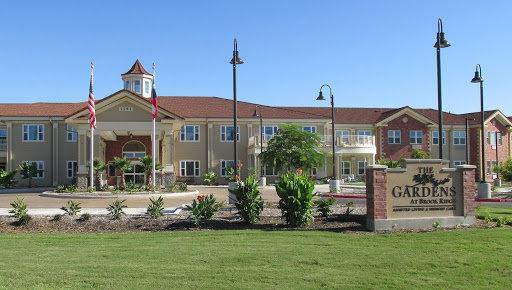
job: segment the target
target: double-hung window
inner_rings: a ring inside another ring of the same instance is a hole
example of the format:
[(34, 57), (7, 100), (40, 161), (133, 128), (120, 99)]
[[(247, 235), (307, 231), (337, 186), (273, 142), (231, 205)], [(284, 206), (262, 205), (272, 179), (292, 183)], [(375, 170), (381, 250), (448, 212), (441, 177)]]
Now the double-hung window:
[(23, 127), (23, 141), (38, 142), (44, 141), (44, 125), (40, 124), (24, 124)]
[(35, 178), (40, 179), (44, 178), (44, 161), (24, 161), (22, 162), (27, 162), (31, 163), (36, 164), (37, 173), (36, 174), (34, 177)]
[(273, 138), (278, 132), (278, 126), (263, 126), (264, 140), (265, 141), (267, 141)]
[(144, 90), (146, 94), (149, 94), (150, 92), (150, 82), (146, 80), (145, 82), (144, 80)]
[(199, 161), (195, 160), (183, 160), (181, 161), (180, 162), (180, 176), (189, 177), (196, 177), (200, 176), (200, 165)]
[(317, 131), (317, 127), (315, 126), (303, 126), (303, 131), (304, 131), (315, 134)]
[[(439, 132), (437, 131), (432, 131), (432, 144), (435, 145), (439, 145)], [(442, 144), (445, 145), (446, 145), (446, 131), (443, 131), (442, 136)]]
[(342, 161), (341, 164), (341, 174), (344, 175), (350, 175), (351, 173), (351, 165), (350, 161)]
[(181, 128), (180, 135), (180, 141), (187, 142), (195, 142), (199, 141), (199, 126), (197, 125), (185, 125)]
[(389, 130), (388, 133), (388, 144), (401, 144), (401, 131), (399, 130)]
[(67, 161), (67, 178), (74, 178), (76, 176), (77, 168), (78, 168), (77, 161)]
[(141, 93), (141, 81), (139, 80), (135, 80), (134, 83), (134, 91), (139, 94)]
[(456, 145), (465, 145), (466, 143), (466, 132), (464, 131), (453, 131), (453, 144)]
[(367, 165), (367, 161), (358, 161), (358, 175), (364, 175), (366, 171), (365, 172)]
[(66, 125), (67, 138), (67, 142), (77, 142), (78, 134), (76, 128), (73, 127), (69, 125)]
[[(234, 126), (224, 125), (222, 125), (221, 128), (221, 141), (226, 142), (233, 142), (234, 140), (235, 133)], [(236, 135), (237, 141), (240, 141), (240, 128), (241, 127), (237, 126)]]
[(359, 143), (367, 143), (371, 142), (370, 136), (371, 137), (372, 135), (372, 131), (370, 130), (357, 130), (358, 142)]
[(496, 146), (496, 140), (498, 140), (498, 145), (502, 145), (502, 134), (499, 132), (489, 132), (491, 131), (487, 132), (487, 143), (492, 146)]
[[(350, 131), (348, 130), (336, 130), (335, 133), (336, 139), (340, 141), (336, 141), (339, 142), (341, 142), (343, 144), (347, 144), (349, 143), (349, 139)], [(340, 145), (339, 143), (338, 145)]]
[(221, 172), (221, 176), (227, 176), (228, 174), (228, 169), (234, 167), (234, 161), (232, 160), (221, 160), (221, 166), (220, 170)]
[(129, 80), (125, 80), (124, 83), (124, 89), (126, 90), (130, 90), (130, 82)]
[(420, 130), (411, 130), (410, 133), (410, 144), (422, 144), (423, 142), (423, 132)]
[(0, 151), (6, 151), (7, 149), (7, 129), (0, 129)]
[(263, 167), (263, 175), (266, 176), (276, 176), (277, 174), (277, 173), (274, 167), (270, 165), (268, 165)]

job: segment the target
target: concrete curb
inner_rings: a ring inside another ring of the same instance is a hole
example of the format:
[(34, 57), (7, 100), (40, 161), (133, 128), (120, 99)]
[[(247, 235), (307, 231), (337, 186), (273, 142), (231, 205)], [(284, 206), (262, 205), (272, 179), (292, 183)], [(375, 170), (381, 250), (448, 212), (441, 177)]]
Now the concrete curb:
[[(65, 214), (65, 212), (59, 208), (28, 208), (28, 214), (32, 216), (53, 216), (59, 214)], [(106, 208), (82, 208), (79, 214), (75, 218), (79, 218), (81, 214), (87, 213), (94, 216), (105, 216), (109, 214)], [(127, 216), (135, 216), (146, 215), (147, 208), (125, 208), (124, 211)], [(186, 208), (185, 204), (174, 208), (165, 208), (163, 212), (164, 215), (174, 215), (181, 214), (182, 210)], [(13, 216), (8, 212), (12, 209), (8, 208), (0, 208), (0, 216)]]
[(54, 187), (34, 187), (32, 188), (16, 188), (4, 189), (0, 189), (0, 194), (4, 194), (23, 193), (37, 193), (47, 191), (54, 190)]
[(45, 197), (57, 198), (66, 199), (101, 199), (124, 198), (128, 199), (133, 198), (149, 198), (162, 196), (163, 197), (177, 197), (190, 196), (199, 194), (199, 191), (195, 190), (193, 191), (182, 192), (172, 193), (161, 193), (139, 194), (123, 194), (101, 195), (88, 194), (74, 193), (58, 193), (47, 191), (40, 194), (40, 196)]

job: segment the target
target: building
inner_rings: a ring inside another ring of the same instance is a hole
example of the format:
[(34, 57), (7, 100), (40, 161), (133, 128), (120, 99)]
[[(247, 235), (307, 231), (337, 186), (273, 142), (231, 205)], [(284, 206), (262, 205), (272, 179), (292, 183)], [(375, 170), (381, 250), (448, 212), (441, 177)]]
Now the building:
[[(60, 184), (69, 184), (87, 176), (89, 139), (88, 110), (85, 102), (68, 103), (0, 104), (0, 167), (13, 171), (24, 161), (31, 161), (36, 163), (41, 172), (33, 182), (41, 186), (54, 186)], [(156, 158), (163, 167), (162, 174), (192, 183), (200, 183), (202, 173), (213, 171), (223, 177), (233, 164), (232, 143), (235, 135), (232, 123), (232, 100), (215, 97), (201, 97), (159, 96), (159, 115), (157, 119), (157, 147)], [(335, 151), (339, 178), (363, 178), (366, 164), (371, 164), (382, 158), (396, 160), (409, 157), (415, 148), (429, 152), (436, 159), (440, 141), (437, 129), (437, 111), (432, 109), (401, 108), (335, 108)], [(145, 155), (151, 155), (151, 134), (152, 126), (150, 97), (153, 77), (137, 60), (128, 72), (121, 75), (124, 88), (96, 102), (97, 127), (95, 131), (94, 146), (95, 158), (109, 162), (116, 156), (125, 156), (132, 160), (133, 168), (125, 177), (128, 182), (144, 182), (144, 175), (136, 159)], [(319, 134), (322, 139), (322, 149), (330, 153), (332, 148), (330, 108), (314, 107), (273, 107), (239, 101), (239, 121), (237, 138), (239, 142), (239, 158), (243, 164), (242, 175), (247, 175), (252, 169), (260, 170), (258, 155), (267, 145), (267, 141), (276, 134), (280, 125), (288, 123), (300, 125), (304, 130)], [(445, 131), (442, 135), (445, 157), (453, 166), (466, 163), (466, 145), (470, 154), (469, 162), (481, 168), (479, 144), (480, 128), (479, 113), (458, 114), (444, 113)], [(509, 158), (512, 150), (510, 136), (511, 120), (497, 109), (485, 113), (486, 139), (487, 180), (492, 180), (491, 166), (497, 159), (501, 162)], [(319, 178), (332, 175), (328, 157), (325, 166), (315, 169), (313, 173)], [(109, 167), (105, 178), (111, 185), (119, 182), (115, 169)], [(271, 168), (262, 168), (263, 174), (271, 179), (277, 173)], [(253, 116), (255, 109), (262, 113), (263, 129), (259, 125), (259, 118)], [(468, 137), (465, 131), (466, 118), (470, 118)], [(260, 129), (265, 135), (260, 141)]]

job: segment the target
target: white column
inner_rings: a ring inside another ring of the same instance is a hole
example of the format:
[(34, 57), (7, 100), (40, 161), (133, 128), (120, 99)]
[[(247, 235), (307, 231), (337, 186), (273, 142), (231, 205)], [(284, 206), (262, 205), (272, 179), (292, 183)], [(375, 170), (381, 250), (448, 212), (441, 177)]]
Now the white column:
[(12, 161), (13, 163), (12, 156), (12, 149), (13, 151), (12, 142), (12, 124), (13, 123), (10, 122), (6, 123), (7, 129), (7, 139), (6, 158), (6, 170), (8, 171), (12, 171), (14, 166), (13, 167)]
[(84, 129), (77, 129), (78, 139), (77, 141), (78, 145), (78, 151), (77, 149), (78, 157), (77, 159), (78, 163), (78, 172), (76, 173), (87, 174), (87, 166), (86, 168), (87, 160), (87, 156), (86, 152), (87, 148), (87, 137), (86, 130)]

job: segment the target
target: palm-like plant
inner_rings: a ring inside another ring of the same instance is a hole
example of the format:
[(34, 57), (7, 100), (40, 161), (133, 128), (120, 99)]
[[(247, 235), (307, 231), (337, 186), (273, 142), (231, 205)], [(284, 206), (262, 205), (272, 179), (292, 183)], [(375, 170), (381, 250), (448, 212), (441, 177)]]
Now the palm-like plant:
[[(153, 160), (152, 156), (148, 155), (145, 155), (145, 156), (139, 159), (139, 160), (141, 163), (141, 165), (145, 174), (145, 177), (146, 183), (149, 187), (150, 183), (150, 178), (152, 171), (152, 164)], [(155, 170), (159, 171), (160, 169), (161, 171), (162, 167), (160, 164), (156, 163), (155, 166)]]
[(95, 174), (95, 182), (97, 190), (101, 189), (100, 188), (100, 173), (106, 170), (107, 164), (101, 160), (94, 160), (93, 163), (93, 167)]
[(111, 161), (112, 167), (113, 165), (115, 169), (121, 173), (121, 177), (122, 187), (123, 189), (126, 188), (125, 176), (125, 172), (127, 172), (131, 167), (131, 162), (127, 159), (124, 157), (113, 157), (115, 158)]
[(38, 175), (39, 171), (37, 168), (37, 164), (34, 162), (24, 161), (26, 162), (22, 162), (19, 166), (20, 173), (23, 177), (23, 179), (28, 179), (29, 185), (29, 187), (32, 187), (32, 179)]

